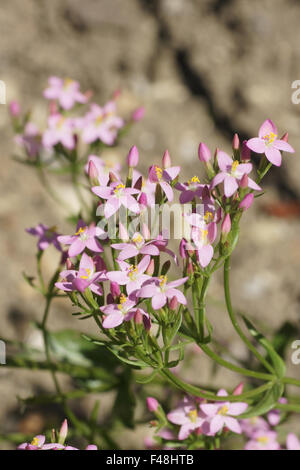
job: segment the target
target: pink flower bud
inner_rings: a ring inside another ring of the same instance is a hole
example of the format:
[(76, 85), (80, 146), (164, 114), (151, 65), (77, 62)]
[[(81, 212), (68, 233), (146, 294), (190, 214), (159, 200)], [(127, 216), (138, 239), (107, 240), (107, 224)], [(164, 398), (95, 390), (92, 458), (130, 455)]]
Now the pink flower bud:
[(113, 100), (117, 100), (120, 96), (121, 95), (121, 91), (122, 90), (118, 89), (114, 91), (113, 96)]
[(94, 94), (92, 90), (88, 90), (84, 93), (84, 95), (88, 101), (89, 100), (92, 98), (93, 94)]
[(136, 146), (133, 146), (130, 150), (127, 157), (127, 163), (128, 167), (133, 168), (134, 168), (138, 165), (139, 159), (139, 154), (138, 150)]
[(68, 430), (68, 425), (67, 420), (66, 418), (63, 422), (59, 432), (59, 442), (60, 444), (64, 444), (65, 440), (67, 436)]
[(170, 310), (174, 310), (175, 311), (177, 309), (178, 305), (178, 301), (176, 296), (173, 296), (169, 302), (169, 306)]
[(226, 214), (222, 223), (221, 228), (222, 235), (228, 235), (231, 229), (231, 222), (230, 215), (228, 214)]
[(110, 285), (110, 291), (113, 297), (119, 297), (121, 293), (119, 284), (115, 282), (111, 282)]
[(132, 120), (136, 122), (142, 120), (145, 114), (145, 109), (144, 107), (140, 107), (133, 111), (132, 116)]
[(153, 397), (149, 397), (146, 399), (148, 410), (151, 412), (156, 412), (159, 406), (159, 405), (158, 401), (154, 398)]
[(109, 178), (111, 182), (118, 182), (119, 180), (119, 179), (114, 173), (110, 171), (109, 174)]
[(249, 209), (250, 208), (252, 204), (254, 199), (254, 194), (252, 193), (248, 193), (243, 199), (239, 205), (239, 208), (245, 210)]
[(51, 116), (59, 113), (58, 105), (57, 105), (56, 101), (53, 101), (53, 100), (49, 102), (49, 113)]
[(287, 131), (281, 138), (280, 140), (284, 140), (282, 141), (288, 142), (289, 133), (288, 135)]
[(202, 191), (202, 196), (201, 194), (202, 200), (209, 199), (210, 199), (210, 194), (209, 187), (206, 185), (205, 185)]
[(179, 248), (179, 253), (182, 258), (185, 259), (187, 258), (187, 252), (186, 248), (187, 244), (186, 240), (183, 238), (180, 243)]
[(142, 324), (143, 322), (143, 316), (140, 310), (138, 308), (134, 316), (134, 322), (137, 324)]
[(239, 186), (244, 189), (248, 187), (248, 175), (246, 174), (244, 174), (239, 183)]
[(114, 302), (114, 298), (111, 293), (108, 293), (106, 299), (106, 303), (109, 304), (114, 304), (115, 300)]
[(242, 146), (241, 156), (241, 160), (244, 162), (247, 162), (251, 160), (251, 151), (247, 146), (247, 140), (244, 140)]
[(190, 261), (188, 264), (187, 268), (187, 272), (189, 275), (193, 273), (194, 271), (192, 262)]
[(166, 150), (163, 156), (162, 160), (162, 164), (163, 168), (166, 168), (164, 169), (171, 167), (171, 158), (169, 153), (168, 150)]
[(143, 316), (143, 321), (144, 327), (147, 332), (149, 332), (151, 328), (151, 324), (152, 325), (150, 317), (148, 317), (144, 315)]
[(234, 395), (238, 395), (242, 394), (244, 386), (244, 383), (242, 382), (234, 389), (233, 394)]
[(66, 262), (66, 266), (67, 270), (71, 270), (75, 268), (74, 267), (73, 263), (72, 263), (70, 258), (67, 258)]
[(240, 142), (239, 137), (237, 133), (235, 133), (233, 138), (232, 145), (233, 150), (239, 150), (240, 146)]
[(98, 172), (96, 167), (93, 161), (91, 160), (90, 159), (88, 166), (88, 174), (91, 181), (92, 182), (97, 182), (94, 184), (97, 184), (98, 176)]
[(18, 117), (20, 115), (21, 111), (20, 105), (18, 101), (11, 101), (9, 105), (9, 111), (12, 117)]
[(207, 163), (211, 158), (211, 153), (209, 149), (206, 144), (201, 142), (199, 145), (198, 152), (199, 160), (205, 163)]
[(155, 266), (154, 261), (152, 258), (147, 268), (146, 273), (147, 275), (152, 276), (154, 272)]
[(141, 175), (136, 181), (134, 185), (134, 188), (140, 190), (142, 189), (143, 183), (143, 178)]

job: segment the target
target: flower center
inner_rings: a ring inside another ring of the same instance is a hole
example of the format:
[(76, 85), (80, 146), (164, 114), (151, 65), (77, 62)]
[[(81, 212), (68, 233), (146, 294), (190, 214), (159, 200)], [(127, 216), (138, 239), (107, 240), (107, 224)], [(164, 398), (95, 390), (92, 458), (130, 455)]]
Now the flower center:
[(262, 444), (267, 444), (269, 442), (269, 438), (266, 436), (261, 436), (257, 438), (257, 441)]
[(189, 417), (191, 422), (194, 423), (196, 422), (198, 415), (197, 411), (198, 410), (194, 409), (190, 411), (189, 410), (188, 415)]
[(143, 239), (141, 235), (142, 234), (136, 234), (132, 239), (132, 240), (137, 247), (141, 247), (143, 243)]
[(31, 443), (31, 445), (36, 446), (38, 447), (39, 445), (39, 441), (37, 437), (33, 438), (33, 439)]
[(188, 179), (188, 186), (190, 186), (194, 185), (198, 183), (200, 183), (200, 181), (198, 177), (197, 176), (193, 176), (189, 181)]
[(218, 412), (218, 414), (224, 416), (228, 413), (229, 409), (227, 405), (223, 405), (221, 409)]
[(99, 115), (96, 119), (95, 121), (96, 125), (100, 125), (102, 123), (103, 119), (103, 115)]
[(126, 302), (127, 301), (127, 297), (123, 294), (120, 295), (120, 299), (119, 301), (120, 303), (118, 305), (118, 309), (125, 315), (127, 313), (124, 307), (123, 306)]
[(203, 242), (205, 241), (208, 234), (208, 230), (205, 230), (201, 229), (201, 241)]
[(65, 119), (64, 117), (61, 117), (57, 123), (57, 128), (61, 129), (63, 126), (64, 125)]
[(122, 191), (125, 187), (125, 185), (121, 183), (119, 184), (118, 184), (114, 190), (114, 192), (118, 197)]
[(70, 78), (66, 78), (64, 81), (64, 87), (66, 88), (70, 86), (73, 82), (74, 81)]
[(237, 168), (239, 165), (239, 161), (236, 160), (234, 161), (233, 162), (231, 170), (231, 172), (234, 176), (235, 171), (236, 173)]
[(155, 172), (157, 176), (158, 179), (160, 180), (162, 178), (163, 172), (162, 168), (161, 168), (157, 166), (155, 166)]
[(212, 222), (213, 220), (213, 213), (209, 211), (206, 211), (205, 216), (204, 214), (204, 219), (206, 223)]
[(82, 241), (83, 239), (83, 241), (87, 239), (87, 236), (86, 231), (87, 227), (80, 227), (78, 231), (74, 234), (78, 236), (79, 236)]
[(86, 274), (88, 275), (83, 275), (79, 277), (82, 279), (89, 279), (91, 275), (91, 270), (89, 268), (85, 268)]
[(167, 276), (161, 275), (159, 278), (160, 289), (163, 291), (165, 287), (167, 280)]
[(273, 144), (277, 137), (277, 135), (275, 133), (271, 132), (270, 134), (266, 134), (263, 138), (264, 141), (265, 139), (266, 144), (269, 145)]
[(137, 276), (138, 272), (138, 269), (136, 265), (131, 265), (129, 269), (129, 276), (130, 280), (135, 280)]

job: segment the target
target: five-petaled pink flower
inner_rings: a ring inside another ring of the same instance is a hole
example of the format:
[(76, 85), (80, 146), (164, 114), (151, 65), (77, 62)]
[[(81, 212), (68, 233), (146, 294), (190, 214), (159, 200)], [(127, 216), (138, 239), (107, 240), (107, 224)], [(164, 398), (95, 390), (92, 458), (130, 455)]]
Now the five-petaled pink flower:
[(79, 220), (76, 231), (75, 235), (69, 236), (59, 236), (58, 241), (63, 244), (70, 245), (68, 252), (68, 256), (72, 257), (76, 256), (83, 252), (85, 248), (87, 248), (94, 252), (98, 253), (103, 252), (103, 248), (97, 239), (97, 237), (103, 236), (104, 232), (101, 228), (97, 227), (92, 223), (89, 227), (81, 220)]
[(107, 219), (117, 212), (121, 206), (123, 206), (131, 211), (135, 213), (139, 213), (140, 209), (139, 205), (133, 195), (139, 194), (140, 191), (136, 189), (127, 187), (121, 182), (115, 182), (108, 186), (96, 186), (92, 188), (93, 193), (99, 197), (107, 200), (104, 207), (104, 215)]
[(123, 261), (119, 261), (120, 271), (111, 271), (107, 272), (107, 277), (111, 282), (115, 282), (121, 285), (126, 285), (127, 294), (131, 296), (131, 294), (135, 293), (142, 285), (146, 281), (151, 278), (148, 274), (144, 274), (149, 265), (150, 261), (150, 256), (146, 254), (142, 259), (137, 265), (131, 265)]
[(247, 147), (255, 152), (260, 154), (264, 153), (269, 161), (276, 166), (280, 166), (282, 161), (281, 151), (289, 152), (290, 153), (294, 153), (294, 150), (292, 146), (283, 140), (278, 139), (278, 132), (277, 128), (273, 122), (268, 118), (261, 126), (259, 130), (259, 137), (253, 138), (247, 141)]
[[(211, 189), (223, 182), (224, 182), (224, 193), (226, 197), (231, 197), (237, 190), (239, 186), (239, 182), (242, 178), (244, 174), (249, 174), (252, 170), (252, 163), (240, 163), (237, 160), (233, 161), (231, 157), (226, 153), (220, 150), (217, 155), (218, 165), (221, 171), (213, 179), (210, 186)], [(248, 177), (248, 187), (255, 190), (260, 191), (261, 189), (252, 179)]]
[(83, 141), (89, 144), (99, 139), (102, 142), (107, 145), (112, 145), (117, 137), (118, 130), (124, 126), (124, 121), (116, 113), (116, 105), (115, 101), (110, 101), (102, 108), (94, 103), (91, 105), (90, 110), (83, 119), (78, 121), (79, 125), (82, 129), (82, 137)]
[(300, 441), (297, 436), (293, 433), (289, 433), (286, 440), (286, 446), (287, 450), (300, 450)]
[(183, 204), (190, 202), (197, 196), (201, 198), (203, 190), (204, 186), (206, 185), (201, 184), (199, 179), (197, 176), (193, 176), (191, 179), (184, 183), (178, 183), (174, 186), (177, 190), (181, 191), (179, 198), (180, 203)]
[(176, 409), (168, 413), (167, 418), (172, 423), (180, 426), (178, 437), (179, 440), (185, 440), (192, 432), (201, 427), (205, 419), (205, 415), (200, 411), (197, 403), (193, 399), (185, 396), (183, 400)]
[(118, 250), (121, 250), (118, 256), (118, 260), (125, 260), (129, 258), (134, 257), (140, 254), (147, 255), (156, 256), (160, 254), (160, 250), (158, 248), (155, 244), (155, 240), (151, 240), (146, 243), (143, 236), (138, 232), (133, 234), (130, 242), (113, 244), (112, 243), (111, 247)]
[[(205, 404), (201, 404), (200, 408), (206, 416), (208, 420), (209, 424), (209, 434), (214, 435), (223, 429), (224, 426), (234, 432), (239, 434), (242, 432), (241, 427), (238, 421), (235, 417), (245, 412), (249, 404), (240, 402), (233, 403), (224, 401), (225, 402), (218, 402)], [(225, 390), (221, 389), (217, 395), (226, 397), (228, 395)]]
[(159, 184), (162, 190), (165, 194), (169, 202), (172, 202), (174, 196), (172, 188), (170, 184), (178, 175), (180, 171), (180, 166), (175, 167), (171, 167), (164, 169), (156, 165), (152, 165), (149, 169), (149, 180), (150, 182)]
[(114, 328), (120, 325), (125, 321), (130, 321), (137, 312), (139, 312), (143, 316), (144, 322), (149, 323), (149, 315), (143, 309), (136, 307), (136, 302), (128, 298), (123, 294), (121, 294), (119, 304), (109, 304), (99, 309), (106, 315), (107, 315), (103, 321), (103, 328)]
[(90, 288), (92, 292), (98, 295), (102, 295), (102, 289), (98, 282), (101, 282), (107, 280), (106, 274), (105, 270), (101, 270), (100, 272), (96, 271), (97, 265), (97, 259), (94, 260), (86, 254), (84, 252), (81, 258), (78, 271), (73, 269), (69, 270), (65, 270), (60, 273), (61, 278), (66, 280), (55, 283), (56, 287), (62, 290), (67, 292), (74, 291), (84, 292), (86, 288)]
[(57, 250), (61, 251), (62, 250), (60, 244), (58, 240), (59, 236), (57, 232), (56, 231), (56, 227), (49, 227), (43, 224), (39, 224), (35, 227), (26, 229), (26, 231), (30, 234), (38, 237), (38, 241), (37, 245), (39, 250), (45, 250), (49, 245), (53, 244)]
[(254, 432), (252, 436), (250, 441), (247, 442), (244, 448), (244, 450), (280, 450), (280, 446), (278, 442), (277, 441), (277, 432), (273, 431), (268, 430), (268, 431), (259, 430)]
[(35, 157), (42, 149), (42, 141), (40, 133), (36, 125), (32, 122), (28, 122), (25, 126), (23, 134), (17, 134), (15, 140), (18, 145), (23, 146), (30, 157)]
[(71, 150), (75, 148), (74, 125), (73, 120), (65, 117), (60, 114), (49, 115), (48, 122), (48, 128), (44, 131), (42, 139), (43, 144), (48, 150), (59, 143), (60, 143), (68, 149)]
[(187, 301), (183, 293), (175, 288), (183, 284), (187, 281), (188, 277), (186, 277), (167, 283), (167, 276), (162, 275), (158, 278), (152, 278), (144, 283), (138, 293), (137, 292), (138, 297), (145, 298), (152, 298), (152, 307), (156, 310), (161, 308), (170, 300), (175, 297), (180, 304), (186, 305)]
[(80, 86), (78, 82), (71, 79), (62, 79), (54, 76), (49, 78), (49, 86), (43, 93), (45, 98), (51, 100), (58, 100), (59, 104), (63, 109), (68, 110), (72, 108), (76, 102), (83, 104), (87, 102), (87, 97), (80, 92)]

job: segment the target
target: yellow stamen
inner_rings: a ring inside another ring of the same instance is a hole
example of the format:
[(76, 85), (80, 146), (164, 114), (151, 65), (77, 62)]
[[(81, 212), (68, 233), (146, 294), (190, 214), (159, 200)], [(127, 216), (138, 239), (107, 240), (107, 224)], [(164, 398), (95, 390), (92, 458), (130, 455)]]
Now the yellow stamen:
[(136, 244), (141, 244), (143, 241), (141, 234), (139, 234), (135, 235), (132, 239), (132, 241)]
[(86, 227), (80, 227), (79, 230), (74, 234), (76, 235), (80, 235), (84, 233), (86, 229)]
[(229, 409), (227, 405), (224, 405), (218, 412), (218, 414), (224, 416), (228, 413)]
[(155, 166), (155, 171), (157, 176), (159, 180), (162, 178), (163, 172), (162, 168), (161, 168), (157, 166)]
[(64, 84), (66, 87), (72, 84), (73, 82), (74, 81), (70, 78), (65, 78), (64, 80)]
[(232, 165), (232, 170), (230, 171), (235, 172), (239, 164), (239, 161), (235, 160)]
[(208, 234), (208, 230), (201, 230), (201, 241), (205, 241), (206, 238)]
[(88, 275), (84, 275), (80, 276), (82, 280), (83, 279), (89, 279), (89, 278), (91, 274), (91, 270), (88, 268), (85, 269), (85, 270), (87, 274)]
[(129, 278), (132, 280), (134, 280), (136, 276), (137, 272), (138, 274), (138, 269), (136, 265), (131, 265), (129, 269)]
[(167, 276), (161, 275), (159, 278), (160, 285), (161, 287), (165, 285), (167, 281)]
[(120, 297), (120, 303), (121, 305), (125, 303), (127, 301), (127, 297), (123, 294), (121, 294)]
[(188, 415), (191, 421), (194, 423), (196, 422), (198, 415), (197, 411), (195, 408), (193, 411), (192, 409), (189, 413), (188, 411)]
[(204, 216), (204, 219), (206, 223), (208, 223), (212, 221), (213, 221), (213, 216), (212, 212), (208, 211), (207, 211)]
[(33, 438), (33, 439), (31, 443), (31, 445), (36, 446), (38, 447), (39, 445), (39, 441), (37, 437)]
[(258, 437), (257, 440), (259, 443), (263, 444), (267, 444), (269, 442), (269, 438), (266, 436), (260, 436), (262, 437)]
[(189, 181), (188, 179), (188, 184), (189, 186), (196, 183), (200, 183), (200, 181), (198, 177), (197, 176), (193, 176)]
[(103, 119), (103, 117), (104, 116), (100, 115), (96, 118), (95, 122), (97, 125), (102, 123)]
[(266, 134), (263, 138), (267, 143), (267, 144), (271, 144), (277, 139), (277, 135), (275, 133), (271, 132), (270, 134)]
[(117, 185), (114, 191), (115, 195), (116, 193), (117, 195), (120, 190), (125, 188), (125, 185), (121, 183)]

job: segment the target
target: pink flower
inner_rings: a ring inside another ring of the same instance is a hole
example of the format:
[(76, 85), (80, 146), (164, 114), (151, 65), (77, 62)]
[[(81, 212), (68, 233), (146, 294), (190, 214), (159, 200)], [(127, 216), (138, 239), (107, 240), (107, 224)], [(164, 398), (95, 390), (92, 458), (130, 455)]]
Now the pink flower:
[[(219, 151), (217, 155), (218, 164), (221, 172), (216, 175), (213, 179), (211, 183), (211, 189), (223, 182), (224, 182), (224, 193), (226, 197), (230, 197), (237, 191), (239, 186), (238, 182), (241, 180), (244, 174), (249, 174), (252, 170), (252, 163), (244, 163), (240, 164), (237, 160), (233, 161), (229, 155), (222, 151)], [(248, 186), (252, 189), (260, 191), (261, 189), (252, 179), (248, 177)]]
[(174, 410), (170, 412), (167, 416), (168, 420), (172, 423), (180, 426), (178, 437), (179, 440), (184, 440), (194, 431), (202, 426), (205, 417), (204, 414), (199, 411), (197, 403), (189, 397), (185, 397), (181, 404)]
[(260, 430), (254, 432), (250, 441), (248, 441), (244, 448), (246, 450), (280, 450), (280, 446), (278, 442), (277, 441), (277, 433), (273, 431), (266, 431)]
[(87, 97), (80, 92), (80, 86), (78, 82), (70, 79), (62, 79), (54, 76), (49, 78), (49, 87), (45, 90), (43, 94), (46, 99), (53, 100), (57, 100), (63, 109), (68, 110), (72, 108), (76, 102), (83, 104), (87, 102)]
[(91, 291), (98, 295), (102, 295), (102, 289), (98, 282), (107, 280), (106, 273), (103, 269), (100, 272), (96, 271), (97, 265), (97, 256), (94, 260), (90, 257), (84, 253), (81, 258), (78, 271), (73, 269), (69, 270), (65, 270), (60, 273), (61, 278), (65, 279), (64, 281), (58, 282), (55, 284), (57, 288), (67, 292), (74, 291), (84, 292), (86, 288), (90, 288)]
[(63, 244), (70, 245), (68, 252), (69, 256), (72, 257), (76, 256), (84, 251), (85, 248), (87, 248), (94, 252), (100, 253), (104, 251), (102, 247), (97, 239), (97, 237), (103, 236), (104, 232), (101, 228), (97, 227), (92, 223), (89, 227), (81, 220), (77, 223), (77, 227), (75, 235), (69, 236), (59, 236), (58, 241)]
[(147, 403), (148, 410), (151, 412), (153, 412), (157, 411), (158, 407), (159, 407), (159, 403), (158, 402), (155, 398), (151, 397), (147, 397), (146, 401)]
[(190, 202), (197, 196), (201, 198), (204, 186), (203, 184), (200, 184), (200, 179), (196, 176), (195, 176), (189, 180), (185, 183), (177, 183), (175, 187), (177, 189), (182, 192), (181, 193), (179, 199), (180, 203), (183, 204)]
[(118, 130), (124, 126), (124, 121), (116, 113), (116, 104), (114, 101), (110, 101), (102, 108), (96, 104), (92, 104), (90, 108), (90, 112), (80, 121), (82, 129), (82, 137), (83, 141), (89, 144), (98, 140), (98, 139), (107, 145), (112, 145), (117, 137)]
[(127, 294), (130, 295), (137, 291), (142, 285), (146, 281), (150, 279), (150, 276), (144, 274), (149, 265), (150, 261), (150, 256), (147, 255), (142, 258), (138, 265), (130, 265), (123, 261), (119, 261), (120, 271), (110, 271), (107, 273), (107, 277), (111, 282), (115, 282), (121, 285), (126, 285)]
[(122, 250), (118, 256), (118, 260), (125, 260), (132, 257), (136, 256), (139, 254), (147, 255), (156, 256), (160, 254), (159, 250), (155, 244), (155, 240), (147, 242), (146, 243), (144, 237), (140, 233), (136, 232), (131, 238), (131, 242), (127, 243), (122, 243), (112, 244), (111, 247), (118, 250)]
[[(206, 415), (209, 422), (209, 434), (214, 435), (223, 429), (224, 425), (234, 433), (241, 434), (242, 430), (238, 420), (232, 416), (237, 416), (245, 412), (248, 406), (247, 403), (240, 402), (232, 403), (224, 401), (225, 402), (219, 402), (208, 404), (201, 404), (200, 408), (204, 413)], [(218, 396), (222, 396), (226, 397), (228, 395), (226, 391), (222, 389), (218, 392)]]
[(170, 300), (175, 296), (180, 304), (186, 305), (187, 301), (183, 293), (175, 288), (183, 284), (187, 281), (188, 277), (183, 278), (167, 283), (167, 276), (161, 276), (158, 278), (152, 278), (144, 283), (139, 292), (137, 293), (138, 297), (147, 298), (152, 298), (152, 305), (153, 309), (157, 310), (161, 308), (166, 304), (168, 299)]
[(257, 431), (266, 432), (270, 429), (268, 423), (261, 417), (251, 417), (253, 418), (244, 419), (240, 421), (240, 426), (241, 424), (242, 431), (247, 437), (252, 438), (252, 437)]
[(53, 244), (58, 251), (62, 251), (60, 244), (58, 240), (59, 236), (57, 232), (56, 231), (56, 227), (49, 227), (43, 224), (39, 224), (35, 227), (26, 229), (26, 231), (30, 234), (38, 237), (38, 241), (37, 245), (39, 250), (45, 250), (49, 245)]
[(107, 315), (103, 321), (103, 328), (114, 328), (120, 325), (125, 321), (130, 321), (138, 310), (146, 320), (146, 323), (150, 316), (142, 309), (136, 307), (136, 302), (127, 298), (124, 294), (121, 294), (119, 304), (110, 304), (99, 309), (106, 315)]
[(118, 177), (121, 169), (121, 165), (118, 163), (108, 161), (101, 158), (95, 155), (90, 155), (88, 158), (88, 162), (85, 168), (86, 173), (88, 173), (89, 165), (90, 161), (91, 163), (92, 161), (96, 168), (97, 172), (97, 177), (101, 186), (107, 186), (109, 182), (109, 173), (112, 172)]
[(15, 140), (18, 145), (23, 146), (30, 157), (34, 157), (41, 151), (42, 147), (41, 136), (37, 127), (34, 123), (28, 122), (25, 126), (23, 134), (16, 135)]
[(103, 199), (107, 200), (104, 207), (104, 214), (106, 218), (110, 217), (118, 211), (121, 206), (123, 206), (128, 209), (135, 213), (139, 213), (140, 209), (139, 204), (132, 195), (139, 194), (139, 190), (132, 188), (126, 188), (122, 182), (113, 182), (110, 187), (98, 186), (92, 187), (92, 191), (98, 196)]
[[(267, 417), (268, 421), (271, 426), (276, 426), (279, 424), (281, 417), (281, 415), (280, 410), (276, 409), (272, 409), (268, 414)], [(287, 399), (283, 397), (279, 399), (278, 402), (282, 404), (286, 404), (287, 403)]]
[(277, 128), (273, 122), (268, 118), (261, 126), (259, 130), (259, 137), (250, 139), (247, 143), (247, 147), (257, 153), (264, 153), (269, 161), (276, 166), (280, 166), (282, 161), (281, 151), (289, 152), (294, 153), (293, 147), (283, 140), (278, 139), (278, 133)]
[(162, 190), (165, 194), (169, 202), (171, 202), (174, 196), (172, 188), (170, 184), (178, 175), (180, 171), (180, 167), (170, 167), (166, 169), (163, 169), (156, 165), (154, 165), (149, 168), (149, 178), (150, 182), (159, 184)]
[(55, 114), (48, 117), (48, 127), (45, 131), (42, 138), (43, 145), (48, 149), (60, 143), (68, 149), (71, 150), (75, 148), (74, 125), (73, 120), (68, 118), (63, 117), (61, 114)]
[(286, 446), (287, 450), (300, 450), (300, 441), (295, 434), (291, 433), (289, 433), (287, 437), (286, 444)]

